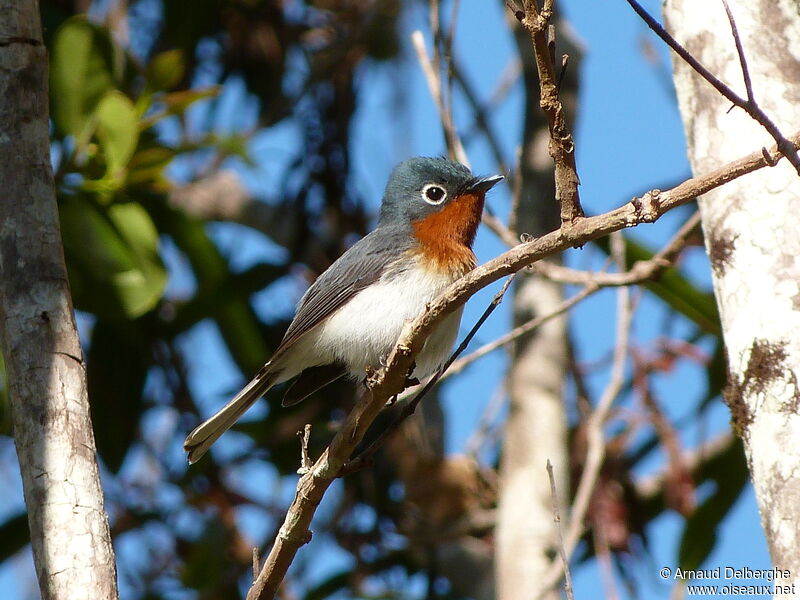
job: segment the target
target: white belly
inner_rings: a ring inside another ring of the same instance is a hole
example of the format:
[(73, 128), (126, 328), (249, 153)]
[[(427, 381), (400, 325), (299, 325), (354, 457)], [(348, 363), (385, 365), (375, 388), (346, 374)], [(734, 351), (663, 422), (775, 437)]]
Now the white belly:
[[(291, 352), (291, 366), (300, 365), (304, 368), (335, 362), (343, 363), (354, 376), (362, 378), (367, 367), (377, 368), (395, 345), (406, 322), (415, 318), (454, 280), (449, 274), (440, 274), (420, 267), (396, 275), (390, 280), (381, 280), (362, 291), (320, 325), (297, 341)], [(462, 312), (460, 308), (443, 320), (434, 330), (416, 359), (415, 377), (421, 378), (433, 373), (447, 358), (456, 339)], [(287, 369), (281, 380), (296, 375)]]

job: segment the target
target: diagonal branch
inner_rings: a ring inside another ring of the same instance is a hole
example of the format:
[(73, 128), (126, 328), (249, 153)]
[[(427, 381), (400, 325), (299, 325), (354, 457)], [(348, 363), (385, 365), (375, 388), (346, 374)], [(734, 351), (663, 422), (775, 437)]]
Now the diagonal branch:
[[(773, 137), (781, 154), (783, 154), (800, 175), (800, 157), (794, 144), (781, 133), (777, 126), (752, 98), (752, 90), (748, 88), (749, 99), (745, 99), (740, 96), (713, 74), (695, 58), (680, 44), (635, 0), (626, 0), (631, 7), (660, 38), (716, 90), (736, 106), (742, 109), (762, 126)], [(728, 10), (729, 18), (732, 26), (737, 47), (746, 77), (746, 85), (749, 78), (749, 73), (746, 69), (746, 64), (736, 28), (731, 15)]]
[[(518, 326), (496, 339), (485, 344), (470, 354), (455, 361), (443, 377), (449, 377), (458, 373), (473, 362), (494, 351), (510, 343), (548, 321), (564, 313), (584, 299), (606, 287), (633, 285), (653, 279), (662, 271), (672, 265), (680, 252), (684, 247), (688, 237), (700, 222), (700, 214), (696, 211), (665, 246), (649, 260), (636, 262), (630, 270), (620, 273), (589, 272), (571, 269), (543, 261), (538, 262), (534, 267), (541, 275), (558, 282), (584, 284), (583, 288), (573, 296), (564, 300), (550, 312), (536, 317)], [(543, 270), (538, 269), (546, 264), (547, 268)]]
[[(343, 467), (386, 402), (404, 387), (407, 373), (416, 355), (437, 323), (466, 302), (476, 291), (545, 257), (622, 229), (657, 220), (664, 213), (736, 178), (771, 164), (781, 156), (774, 147), (767, 155), (759, 151), (724, 166), (703, 176), (690, 179), (667, 191), (654, 190), (605, 214), (581, 219), (536, 239), (519, 245), (472, 271), (454, 283), (418, 317), (406, 325), (385, 366), (368, 381), (368, 388), (330, 444), (307, 473), (299, 479), (296, 493), (272, 548), (247, 596), (247, 600), (262, 600), (274, 597), (299, 548), (311, 539), (310, 523), (327, 489), (340, 474)], [(794, 146), (800, 146), (800, 133), (791, 138)]]
[(413, 399), (406, 403), (401, 412), (381, 433), (369, 446), (351, 461), (344, 466), (344, 472), (349, 473), (361, 469), (371, 461), (375, 454), (385, 443), (390, 436), (399, 428), (403, 421), (412, 415), (420, 401), (440, 380), (455, 360), (467, 347), (479, 329), (501, 302), (514, 278), (517, 273), (512, 273), (503, 286), (498, 292), (475, 324), (458, 347), (451, 355), (447, 361), (426, 383)]
[(577, 270), (550, 262), (541, 261), (532, 267), (542, 276), (559, 283), (588, 285), (595, 284), (599, 287), (609, 287), (629, 285), (643, 282), (654, 278), (667, 267), (671, 266), (686, 244), (690, 235), (700, 224), (700, 212), (695, 212), (680, 228), (669, 242), (650, 259), (634, 263), (629, 270), (616, 273), (597, 272)]

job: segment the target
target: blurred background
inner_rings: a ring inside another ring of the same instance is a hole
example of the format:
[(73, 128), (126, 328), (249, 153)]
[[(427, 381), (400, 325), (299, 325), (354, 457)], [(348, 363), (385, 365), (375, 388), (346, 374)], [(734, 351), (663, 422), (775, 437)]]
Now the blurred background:
[[(66, 259), (88, 368), (90, 401), (123, 599), (243, 598), (251, 577), (252, 547), (269, 548), (293, 494), (299, 460), (298, 431), (311, 422), (311, 457), (320, 453), (355, 399), (356, 385), (339, 382), (293, 408), (279, 408), (280, 389), (273, 391), (199, 463), (188, 468), (181, 445), (186, 433), (225, 402), (270, 357), (308, 284), (374, 224), (386, 178), (396, 163), (411, 156), (448, 153), (439, 117), (409, 37), (420, 29), (440, 74), (455, 124), (475, 173), (511, 175), (488, 196), (488, 209), (515, 234), (539, 234), (559, 226), (529, 39), (502, 2), (366, 0), (40, 0), (49, 54), (52, 150)], [(586, 419), (608, 385), (617, 326), (617, 290), (603, 289), (580, 302), (541, 339), (537, 330), (473, 362), (443, 382), (381, 453), (374, 466), (335, 482), (314, 519), (312, 543), (301, 549), (283, 589), (283, 598), (493, 598), (496, 545), (504, 543), (499, 507), (522, 442), (549, 444), (535, 429), (514, 426), (521, 412), (558, 434), (553, 446), (536, 450), (555, 464), (561, 502), (568, 507), (584, 464)], [(631, 289), (633, 316), (624, 380), (606, 428), (606, 456), (585, 518), (588, 529), (572, 562), (576, 598), (668, 598), (680, 593), (657, 575), (661, 567), (770, 567), (741, 448), (720, 395), (725, 376), (719, 324), (699, 229), (676, 263), (657, 280)], [(576, 142), (583, 207), (597, 215), (653, 188), (668, 189), (690, 175), (667, 54), (623, 1), (596, 3), (562, 0), (557, 25), (559, 49), (571, 55), (561, 87)], [(38, 597), (6, 400), (0, 379), (0, 590), (10, 599)], [(466, 355), (581, 290), (526, 274), (481, 330)], [(624, 260), (648, 259), (695, 211), (691, 204), (625, 234)], [(608, 240), (564, 253), (563, 263), (577, 269), (609, 269)], [(485, 226), (478, 235), (475, 252), (483, 263), (508, 247)], [(478, 292), (468, 303), (462, 327), (468, 331), (490, 301), (498, 286)], [(554, 547), (518, 548), (520, 559), (550, 563)], [(550, 492), (543, 461), (530, 467), (530, 486)], [(546, 379), (556, 382), (550, 405), (536, 385)], [(513, 498), (536, 520), (536, 497)], [(657, 15), (660, 2), (643, 4)]]

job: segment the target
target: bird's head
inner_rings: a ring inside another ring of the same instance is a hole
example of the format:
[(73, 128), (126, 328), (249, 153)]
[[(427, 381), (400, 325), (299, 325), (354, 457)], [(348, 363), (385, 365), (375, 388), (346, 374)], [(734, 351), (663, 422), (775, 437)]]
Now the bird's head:
[(384, 193), (379, 221), (381, 225), (410, 225), (416, 228), (423, 226), (439, 229), (446, 228), (441, 234), (458, 233), (466, 245), (471, 245), (481, 216), (486, 192), (501, 180), (503, 176), (476, 177), (464, 165), (438, 157), (415, 157), (400, 163), (391, 174)]

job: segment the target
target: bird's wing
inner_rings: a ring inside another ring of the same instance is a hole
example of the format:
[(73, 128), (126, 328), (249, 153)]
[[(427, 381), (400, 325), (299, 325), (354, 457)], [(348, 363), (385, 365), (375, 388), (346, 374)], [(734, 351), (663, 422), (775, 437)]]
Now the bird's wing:
[(301, 299), (296, 314), (272, 360), (284, 352), (301, 337), (339, 309), (359, 292), (380, 279), (390, 267), (395, 268), (397, 262), (412, 245), (408, 235), (384, 226), (375, 230), (356, 243), (327, 269), (312, 285)]

